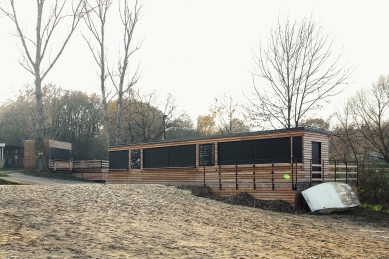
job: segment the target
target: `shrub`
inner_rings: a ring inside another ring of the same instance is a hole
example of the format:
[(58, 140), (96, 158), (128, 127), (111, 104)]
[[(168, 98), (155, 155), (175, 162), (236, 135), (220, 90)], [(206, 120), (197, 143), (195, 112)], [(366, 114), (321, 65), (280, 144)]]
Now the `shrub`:
[(371, 163), (366, 163), (359, 166), (358, 173), (358, 197), (362, 203), (366, 203), (372, 205), (380, 205), (384, 209), (389, 209), (389, 169), (381, 164)]

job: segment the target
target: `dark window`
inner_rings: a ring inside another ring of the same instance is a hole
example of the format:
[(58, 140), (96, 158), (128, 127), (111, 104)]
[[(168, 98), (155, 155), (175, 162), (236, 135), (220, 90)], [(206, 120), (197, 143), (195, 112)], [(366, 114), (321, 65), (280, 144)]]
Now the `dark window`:
[(291, 151), (290, 138), (288, 137), (286, 138), (262, 139), (253, 141), (253, 155), (255, 163), (259, 164), (268, 163), (289, 163), (291, 158)]
[(151, 148), (143, 150), (143, 168), (156, 168), (179, 167), (195, 167), (196, 163), (196, 145), (186, 145), (182, 146), (165, 147), (157, 148)]
[(169, 155), (169, 148), (167, 147), (162, 147), (160, 148), (156, 148), (144, 149), (143, 152), (143, 167), (146, 168), (163, 168), (168, 167)]
[(321, 143), (319, 142), (312, 142), (312, 164), (321, 164)]
[(223, 142), (218, 144), (218, 153), (219, 165), (230, 165), (247, 164), (251, 164), (253, 163), (252, 152), (252, 141), (238, 141), (236, 142)]
[(113, 151), (109, 152), (109, 169), (117, 169), (128, 170), (129, 168), (129, 151), (127, 150), (123, 150), (125, 151)]
[[(321, 164), (321, 143), (319, 142), (312, 142), (312, 164)], [(312, 166), (312, 171), (321, 171), (321, 167), (319, 166)], [(321, 175), (319, 174), (312, 174), (312, 177), (315, 178), (321, 178)]]
[(293, 162), (302, 163), (302, 136), (297, 136), (299, 137), (294, 137), (292, 138), (293, 146)]
[(55, 148), (50, 147), (49, 151), (50, 159), (53, 160), (70, 160), (71, 158), (71, 150)]
[(196, 163), (196, 145), (186, 145), (184, 146), (177, 146), (169, 147), (169, 167), (195, 167)]

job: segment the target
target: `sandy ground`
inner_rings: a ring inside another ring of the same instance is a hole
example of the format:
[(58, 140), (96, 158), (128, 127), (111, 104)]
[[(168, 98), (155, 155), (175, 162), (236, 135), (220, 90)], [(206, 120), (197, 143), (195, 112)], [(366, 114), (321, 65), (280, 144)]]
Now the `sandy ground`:
[(377, 221), (373, 219), (365, 221), (352, 220), (348, 215), (319, 215), (279, 213), (258, 209), (231, 205), (191, 195), (190, 191), (177, 189), (173, 186), (151, 185), (123, 185), (83, 184), (81, 185), (46, 185), (0, 186), (0, 258), (389, 258), (389, 221)]

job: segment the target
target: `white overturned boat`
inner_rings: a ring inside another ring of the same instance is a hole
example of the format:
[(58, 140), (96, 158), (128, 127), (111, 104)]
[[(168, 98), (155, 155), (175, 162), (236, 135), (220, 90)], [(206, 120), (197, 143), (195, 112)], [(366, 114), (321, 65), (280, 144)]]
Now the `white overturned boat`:
[(348, 184), (337, 182), (327, 182), (314, 186), (302, 191), (302, 194), (312, 212), (323, 213), (330, 213), (334, 211), (343, 211), (351, 209), (361, 205), (357, 197)]

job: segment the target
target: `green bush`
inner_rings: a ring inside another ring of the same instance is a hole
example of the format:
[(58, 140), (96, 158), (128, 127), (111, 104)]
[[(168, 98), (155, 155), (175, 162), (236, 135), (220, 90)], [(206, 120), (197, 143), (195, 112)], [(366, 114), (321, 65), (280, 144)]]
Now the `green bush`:
[(384, 210), (389, 208), (389, 170), (380, 164), (368, 163), (359, 166), (358, 173), (358, 198), (362, 203), (366, 203), (372, 205), (380, 205)]

